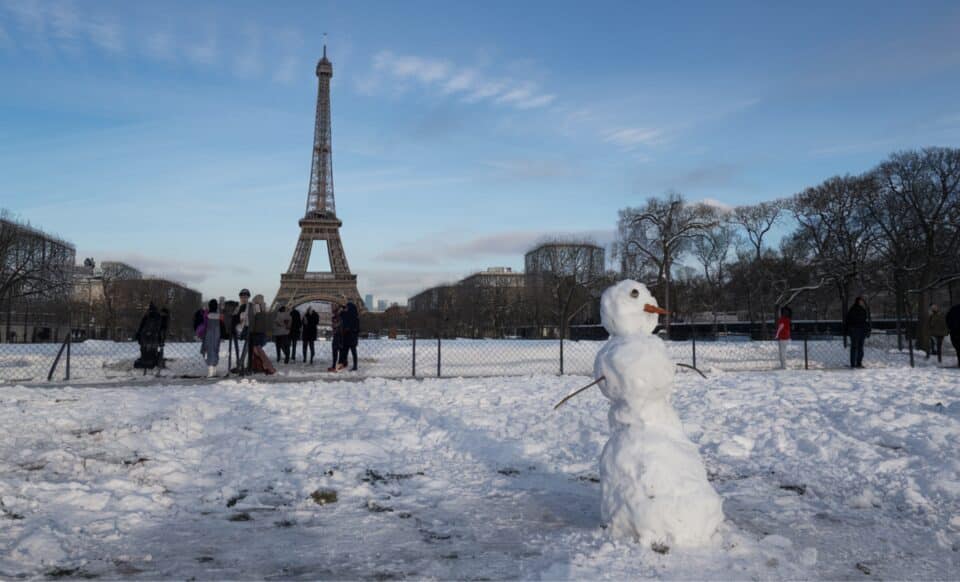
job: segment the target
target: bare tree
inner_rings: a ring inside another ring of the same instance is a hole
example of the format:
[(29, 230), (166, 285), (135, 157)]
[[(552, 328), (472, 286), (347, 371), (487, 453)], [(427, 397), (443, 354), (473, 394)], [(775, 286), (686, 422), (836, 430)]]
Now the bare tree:
[(552, 319), (558, 324), (561, 338), (567, 337), (567, 329), (572, 320), (597, 300), (599, 292), (608, 280), (605, 268), (605, 250), (589, 240), (556, 238), (539, 244), (525, 255), (526, 285), (529, 299), (551, 306)]
[(877, 231), (876, 223), (865, 213), (862, 201), (868, 196), (873, 183), (868, 177), (848, 176), (834, 177), (795, 196), (791, 202), (790, 207), (799, 229), (793, 235), (798, 247), (806, 249), (815, 279), (826, 279), (832, 282), (839, 295), (841, 307), (841, 318), (845, 319), (850, 300), (851, 287), (855, 281), (862, 280), (865, 265), (873, 252)]
[(682, 253), (688, 249), (692, 241), (700, 236), (717, 222), (708, 208), (702, 205), (690, 206), (679, 193), (671, 192), (664, 198), (650, 198), (643, 207), (623, 209), (619, 214), (617, 250), (631, 261), (641, 258), (648, 260), (657, 268), (657, 281), (663, 281), (664, 289), (665, 325), (668, 335), (670, 331), (671, 313), (670, 285), (672, 278), (672, 269)]
[(717, 223), (703, 231), (703, 235), (695, 239), (693, 245), (693, 254), (702, 266), (704, 279), (707, 285), (708, 292), (705, 297), (707, 304), (714, 316), (714, 325), (716, 325), (718, 309), (723, 300), (724, 288), (728, 278), (727, 268), (736, 236), (734, 228), (725, 216), (720, 216), (717, 211)]
[[(880, 189), (877, 197), (880, 208), (895, 213), (879, 216), (875, 209), (871, 209), (880, 222), (887, 250), (897, 252), (892, 257), (902, 264), (894, 266), (902, 272), (913, 272), (911, 279), (919, 291), (916, 307), (918, 322), (917, 338), (923, 341), (928, 335), (928, 319), (926, 315), (930, 300), (929, 286), (954, 259), (960, 248), (960, 149), (944, 148), (928, 148), (921, 151), (908, 151), (895, 154), (877, 168), (874, 174)], [(905, 228), (916, 246), (911, 251), (903, 237)]]
[(738, 226), (746, 235), (745, 239), (753, 250), (755, 259), (759, 262), (762, 257), (764, 239), (775, 225), (780, 221), (783, 212), (784, 202), (779, 201), (763, 202), (753, 205), (736, 206), (729, 216), (730, 222)]

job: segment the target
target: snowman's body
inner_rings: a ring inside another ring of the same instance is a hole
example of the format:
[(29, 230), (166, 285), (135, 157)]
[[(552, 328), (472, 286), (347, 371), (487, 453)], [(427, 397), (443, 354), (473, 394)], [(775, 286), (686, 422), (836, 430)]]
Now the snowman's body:
[(612, 337), (595, 358), (595, 377), (606, 377), (599, 387), (611, 402), (609, 417), (611, 437), (602, 452), (600, 469), (602, 485), (602, 516), (616, 537), (637, 539), (645, 543), (685, 546), (703, 545), (708, 542), (723, 519), (721, 500), (709, 483), (698, 450), (685, 435), (682, 424), (670, 401), (675, 369), (662, 340), (651, 334), (657, 323), (657, 315), (644, 309), (644, 305), (656, 307), (656, 303), (644, 285), (628, 279), (606, 290), (601, 303), (603, 324)]

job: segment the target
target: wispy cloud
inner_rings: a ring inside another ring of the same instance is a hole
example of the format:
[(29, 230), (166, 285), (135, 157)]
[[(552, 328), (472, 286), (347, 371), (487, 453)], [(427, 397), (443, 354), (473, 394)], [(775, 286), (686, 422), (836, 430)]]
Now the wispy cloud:
[(728, 213), (735, 209), (733, 205), (708, 197), (698, 200), (694, 201), (694, 204), (702, 204), (713, 208), (722, 213)]
[(247, 275), (251, 274), (251, 269), (238, 265), (230, 265), (222, 263), (209, 263), (201, 261), (193, 261), (181, 259), (173, 259), (151, 256), (133, 252), (121, 253), (96, 252), (83, 254), (92, 254), (100, 263), (104, 260), (124, 262), (142, 271), (145, 276), (153, 276), (162, 277), (187, 284), (197, 285), (203, 283), (224, 273), (243, 274)]
[(376, 256), (377, 260), (423, 265), (437, 265), (453, 261), (476, 260), (493, 257), (521, 260), (524, 254), (543, 240), (558, 237), (564, 238), (593, 240), (602, 245), (612, 241), (614, 234), (613, 229), (559, 231), (531, 230), (508, 231), (456, 241), (452, 233), (435, 234), (413, 242), (399, 245)]
[(609, 130), (605, 132), (604, 137), (605, 142), (614, 144), (623, 148), (628, 149), (641, 145), (653, 145), (660, 142), (663, 138), (663, 130), (654, 128), (634, 127), (623, 127)]
[(48, 53), (55, 47), (62, 52), (75, 53), (86, 42), (98, 50), (114, 55), (121, 55), (125, 53), (126, 47), (122, 32), (112, 18), (101, 15), (93, 15), (77, 9), (74, 3), (67, 0), (44, 2), (34, 2), (22, 0), (15, 0), (1, 5), (18, 22), (21, 33), (32, 38), (31, 45), (41, 53)]
[(514, 79), (493, 77), (473, 68), (459, 66), (445, 59), (407, 55), (398, 55), (386, 50), (378, 53), (373, 57), (372, 72), (358, 81), (357, 86), (361, 92), (369, 94), (376, 92), (384, 83), (383, 76), (392, 81), (410, 81), (430, 88), (442, 95), (459, 95), (464, 103), (488, 102), (520, 109), (531, 109), (544, 107), (552, 103), (557, 97), (542, 90), (539, 84), (530, 80), (518, 81)]
[[(223, 69), (244, 80), (266, 78), (287, 84), (295, 79), (303, 46), (302, 36), (295, 29), (266, 27), (256, 23), (249, 23), (225, 34), (220, 34), (214, 26), (185, 27), (174, 31), (159, 29), (151, 22), (145, 23), (120, 22), (111, 14), (96, 10), (97, 4), (79, 4), (69, 0), (54, 0), (47, 2), (24, 0), (0, 1), (0, 48), (19, 46), (48, 58), (59, 55), (74, 57), (83, 52), (96, 53), (110, 57), (126, 57), (130, 52), (150, 61), (206, 68), (223, 65)], [(267, 62), (278, 64), (268, 69)]]
[(185, 45), (184, 54), (188, 62), (194, 65), (203, 66), (207, 66), (216, 64), (219, 58), (218, 41), (215, 31), (209, 31), (205, 37), (197, 41)]

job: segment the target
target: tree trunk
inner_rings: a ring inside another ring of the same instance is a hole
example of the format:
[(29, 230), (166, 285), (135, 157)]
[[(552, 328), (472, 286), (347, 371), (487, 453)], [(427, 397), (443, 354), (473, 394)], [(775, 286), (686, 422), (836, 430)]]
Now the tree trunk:
[(929, 354), (930, 347), (929, 338), (929, 319), (928, 315), (930, 300), (930, 292), (926, 287), (932, 282), (933, 274), (926, 270), (921, 277), (920, 288), (923, 290), (918, 294), (917, 305), (917, 333), (915, 334), (918, 344), (918, 348), (923, 350)]

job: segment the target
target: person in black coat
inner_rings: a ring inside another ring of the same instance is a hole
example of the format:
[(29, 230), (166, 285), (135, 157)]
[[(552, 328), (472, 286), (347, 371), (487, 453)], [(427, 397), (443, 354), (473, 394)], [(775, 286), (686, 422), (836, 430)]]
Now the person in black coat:
[(300, 339), (302, 327), (302, 321), (300, 313), (296, 308), (292, 308), (290, 313), (291, 317), (290, 332), (289, 331), (290, 351), (293, 356), (294, 362), (295, 363), (297, 351), (297, 344)]
[(358, 308), (352, 301), (347, 303), (346, 309), (341, 315), (341, 332), (342, 342), (339, 359), (338, 369), (342, 369), (346, 367), (347, 363), (347, 356), (348, 352), (352, 354), (353, 365), (352, 370), (357, 370), (357, 349), (360, 325)]
[(870, 322), (869, 312), (863, 297), (857, 297), (853, 305), (846, 314), (846, 322), (847, 333), (850, 338), (850, 364), (851, 368), (863, 368), (864, 346), (865, 339), (868, 334)]
[(960, 303), (951, 307), (946, 316), (947, 327), (950, 333), (951, 342), (957, 354), (958, 362), (958, 367), (960, 367)]
[(303, 348), (303, 359), (306, 364), (308, 347), (310, 352), (310, 364), (313, 363), (315, 352), (315, 342), (317, 338), (317, 330), (320, 319), (319, 315), (312, 307), (308, 307), (303, 319), (303, 328), (302, 332)]

